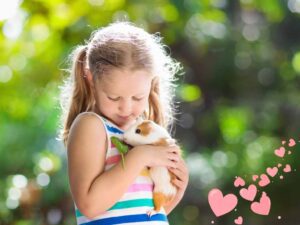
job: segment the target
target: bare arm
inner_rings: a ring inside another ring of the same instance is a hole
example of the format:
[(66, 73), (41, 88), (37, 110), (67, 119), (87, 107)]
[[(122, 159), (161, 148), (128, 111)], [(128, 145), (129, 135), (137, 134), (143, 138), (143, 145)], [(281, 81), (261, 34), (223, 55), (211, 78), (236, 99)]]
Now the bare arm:
[[(103, 125), (99, 119), (92, 115), (83, 115), (76, 119), (71, 128), (67, 146), (68, 150), (68, 166), (71, 191), (75, 202), (81, 213), (90, 218), (94, 217), (113, 206), (119, 200), (141, 171), (146, 166), (150, 166), (154, 163), (160, 165), (175, 167), (175, 163), (171, 160), (178, 160), (178, 156), (174, 154), (175, 148), (163, 148), (163, 151), (156, 151), (154, 147), (142, 146), (132, 149), (125, 157), (126, 166), (124, 170), (120, 162), (109, 170), (104, 172), (106, 150), (106, 134)], [(161, 160), (152, 160), (155, 158)]]

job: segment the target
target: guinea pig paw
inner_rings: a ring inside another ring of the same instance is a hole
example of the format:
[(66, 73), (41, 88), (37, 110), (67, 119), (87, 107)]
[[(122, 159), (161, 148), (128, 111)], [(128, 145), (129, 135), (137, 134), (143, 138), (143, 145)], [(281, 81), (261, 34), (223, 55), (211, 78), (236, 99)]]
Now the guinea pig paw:
[(150, 209), (147, 213), (148, 217), (150, 217), (158, 213), (153, 209), (151, 211)]

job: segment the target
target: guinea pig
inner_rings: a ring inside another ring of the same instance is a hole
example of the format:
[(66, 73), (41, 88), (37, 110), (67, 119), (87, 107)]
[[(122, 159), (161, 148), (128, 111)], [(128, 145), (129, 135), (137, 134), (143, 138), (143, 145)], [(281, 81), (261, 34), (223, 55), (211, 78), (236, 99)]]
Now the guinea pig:
[[(170, 146), (176, 144), (175, 140), (171, 138), (170, 134), (162, 127), (150, 120), (144, 120), (140, 118), (124, 132), (123, 141), (132, 146), (145, 145), (166, 146)], [(172, 180), (175, 179), (175, 175), (169, 171), (166, 167), (151, 167), (149, 170), (150, 176), (154, 183), (153, 197), (154, 205), (154, 210), (149, 211), (148, 215), (152, 215), (160, 211), (162, 207), (166, 205), (170, 201), (171, 201), (176, 194), (177, 190), (176, 186), (172, 185)]]

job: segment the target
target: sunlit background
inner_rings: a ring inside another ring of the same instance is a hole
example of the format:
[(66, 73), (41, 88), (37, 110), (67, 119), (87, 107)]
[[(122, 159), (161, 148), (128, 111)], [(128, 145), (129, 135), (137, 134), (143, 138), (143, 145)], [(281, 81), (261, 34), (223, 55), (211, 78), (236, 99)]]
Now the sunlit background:
[(67, 68), (67, 57), (75, 46), (83, 43), (94, 29), (117, 20), (130, 20), (152, 33), (160, 32), (172, 56), (182, 63), (186, 76), (178, 76), (177, 100), (179, 104), (176, 127), (176, 136), (184, 150), (190, 173), (190, 181), (185, 197), (169, 217), (170, 223), (176, 225), (212, 224), (229, 225), (241, 214), (244, 218), (244, 224), (255, 225), (277, 224), (292, 225), (299, 224), (300, 152), (299, 146), (284, 160), (292, 165), (293, 171), (282, 180), (276, 178), (265, 190), (273, 201), (270, 216), (260, 216), (251, 212), (247, 201), (240, 201), (236, 210), (220, 218), (216, 218), (209, 207), (207, 196), (211, 188), (218, 187), (225, 193), (238, 193), (238, 189), (233, 186), (234, 176), (242, 176), (249, 184), (252, 175), (264, 173), (266, 168), (277, 164), (278, 160), (273, 151), (280, 146), (281, 140), (292, 137), (299, 141), (300, 120), (300, 0), (242, 0), (238, 1), (220, 0), (155, 0), (151, 1), (97, 0), (84, 1), (42, 0), (29, 1), (15, 0), (0, 0), (0, 176), (0, 224), (26, 225), (41, 224), (46, 225), (65, 224), (75, 224), (75, 214), (67, 180), (66, 161), (66, 152), (61, 142), (56, 139), (59, 126), (59, 87), (65, 77), (63, 70)]

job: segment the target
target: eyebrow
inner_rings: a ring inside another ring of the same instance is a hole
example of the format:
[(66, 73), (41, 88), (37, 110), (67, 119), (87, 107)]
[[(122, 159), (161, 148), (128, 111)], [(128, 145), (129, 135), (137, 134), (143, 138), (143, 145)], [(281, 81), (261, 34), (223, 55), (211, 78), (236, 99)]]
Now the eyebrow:
[[(108, 95), (116, 96), (119, 97), (123, 95), (119, 95), (112, 93), (108, 93), (106, 91), (107, 96)], [(131, 96), (143, 96), (147, 94), (145, 93), (140, 93), (136, 94)]]
[[(121, 96), (123, 95), (119, 95), (115, 93), (108, 91), (104, 91), (105, 94), (110, 95)], [(145, 95), (148, 93), (144, 92), (141, 92), (137, 93), (131, 96), (138, 96)]]

